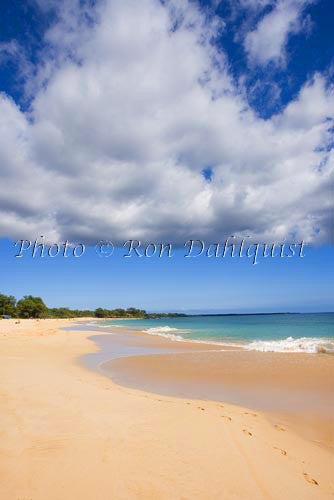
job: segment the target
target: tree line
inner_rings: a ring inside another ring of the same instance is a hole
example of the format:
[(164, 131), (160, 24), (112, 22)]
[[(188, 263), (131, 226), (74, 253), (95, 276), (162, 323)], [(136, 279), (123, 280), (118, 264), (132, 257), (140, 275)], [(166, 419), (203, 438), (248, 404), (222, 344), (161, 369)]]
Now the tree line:
[(37, 297), (30, 295), (25, 296), (18, 301), (14, 296), (0, 294), (0, 315), (5, 316), (10, 316), (16, 318), (49, 318), (60, 319), (85, 317), (108, 318), (140, 318), (142, 319), (168, 317), (185, 316), (184, 314), (174, 313), (148, 313), (144, 310), (131, 307), (124, 309), (121, 308), (111, 309), (98, 308), (94, 310), (87, 310), (71, 309), (66, 307), (52, 308), (48, 308), (41, 297)]

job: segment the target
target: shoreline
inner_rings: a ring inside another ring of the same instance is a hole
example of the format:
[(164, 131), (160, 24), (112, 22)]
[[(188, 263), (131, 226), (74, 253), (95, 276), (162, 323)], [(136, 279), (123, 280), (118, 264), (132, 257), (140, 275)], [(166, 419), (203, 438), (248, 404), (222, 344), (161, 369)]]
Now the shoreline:
[[(225, 346), (223, 350), (217, 348), (216, 344), (176, 341), (139, 330), (129, 330), (122, 326), (121, 331), (114, 332), (110, 338), (110, 345), (116, 346), (114, 351), (109, 351), (109, 360), (107, 337), (101, 342), (98, 335), (90, 337), (98, 344), (101, 351), (101, 365), (92, 368), (109, 377), (119, 385), (154, 394), (176, 397), (215, 401), (237, 405), (256, 411), (262, 411), (274, 425), (283, 422), (304, 437), (334, 452), (334, 357), (325, 354), (295, 353), (273, 353), (252, 351)], [(118, 345), (124, 343), (133, 347), (120, 353)]]
[(1, 410), (0, 419), (2, 438), (0, 443), (1, 497), (7, 500), (27, 499), (40, 500), (72, 500), (76, 498), (87, 500), (109, 497), (119, 500), (168, 500), (172, 498), (186, 498), (196, 500), (223, 498), (259, 499), (270, 498), (279, 500), (283, 498), (323, 499), (332, 498), (334, 487), (332, 475), (333, 454), (300, 437), (290, 430), (272, 426), (260, 412), (251, 412), (246, 408), (214, 402), (161, 396), (120, 386), (98, 373), (84, 368), (78, 360), (83, 356), (98, 354), (98, 347), (88, 338), (97, 332), (86, 330), (62, 330), (77, 325), (78, 320), (27, 320), (18, 325), (0, 324), (0, 396)]
[[(112, 329), (114, 327), (124, 329), (125, 333), (134, 332), (148, 336), (164, 338), (174, 342), (178, 342), (190, 344), (200, 344), (214, 346), (220, 348), (251, 351), (267, 353), (282, 353), (323, 354), (331, 356), (334, 355), (334, 336), (312, 337), (292, 337), (291, 335), (285, 338), (271, 339), (235, 339), (231, 337), (227, 340), (201, 339), (181, 336), (185, 330), (176, 328), (171, 328), (166, 325), (149, 328), (145, 330), (138, 328), (131, 328), (127, 325), (116, 325), (117, 321), (124, 321), (128, 318), (110, 318), (108, 319), (102, 319), (99, 321), (106, 322), (114, 321), (112, 325), (98, 326), (98, 328)], [(277, 313), (277, 315), (289, 314), (291, 313)], [(137, 321), (141, 318), (133, 318)], [(236, 315), (227, 315), (231, 317)]]

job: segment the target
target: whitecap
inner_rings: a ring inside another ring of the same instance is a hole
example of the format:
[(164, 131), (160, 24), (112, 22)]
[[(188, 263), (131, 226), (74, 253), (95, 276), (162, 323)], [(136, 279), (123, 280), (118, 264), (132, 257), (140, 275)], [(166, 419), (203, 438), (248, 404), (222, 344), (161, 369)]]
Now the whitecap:
[(303, 337), (298, 338), (288, 337), (285, 339), (268, 341), (260, 340), (251, 342), (245, 346), (246, 349), (264, 352), (290, 352), (321, 353), (325, 353), (334, 354), (334, 339), (325, 338)]

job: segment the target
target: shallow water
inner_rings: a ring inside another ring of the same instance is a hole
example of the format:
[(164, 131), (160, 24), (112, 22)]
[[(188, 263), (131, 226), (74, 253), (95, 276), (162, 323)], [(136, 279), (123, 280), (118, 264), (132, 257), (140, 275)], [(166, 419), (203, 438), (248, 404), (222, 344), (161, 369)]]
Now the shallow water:
[(104, 364), (113, 360), (126, 357), (141, 355), (179, 352), (179, 349), (174, 349), (172, 343), (169, 348), (161, 348), (157, 338), (156, 346), (151, 342), (149, 343), (135, 335), (120, 333), (115, 332), (115, 328), (108, 328), (106, 332), (110, 335), (100, 334), (100, 327), (90, 324), (64, 328), (65, 330), (74, 331), (80, 331), (85, 330), (91, 332), (96, 330), (96, 335), (92, 335), (87, 338), (94, 341), (99, 349), (98, 352), (88, 354), (81, 357), (80, 361), (89, 369), (98, 371), (110, 377), (109, 371), (104, 368)]
[(306, 314), (285, 314), (206, 316), (194, 316), (175, 318), (167, 318), (144, 320), (105, 321), (103, 326), (126, 327), (127, 329), (142, 330), (149, 334), (162, 336), (176, 341), (187, 340), (199, 342), (208, 340), (219, 343), (228, 343), (238, 347), (265, 352), (325, 352), (330, 354), (334, 353), (334, 313), (310, 313)]

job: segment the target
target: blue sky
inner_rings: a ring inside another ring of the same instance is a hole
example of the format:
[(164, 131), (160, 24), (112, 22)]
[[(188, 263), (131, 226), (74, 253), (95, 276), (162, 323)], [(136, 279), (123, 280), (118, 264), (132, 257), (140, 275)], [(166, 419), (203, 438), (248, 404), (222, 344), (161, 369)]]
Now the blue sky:
[[(333, 310), (331, 285), (333, 232), (334, 92), (333, 86), (334, 6), (330, 0), (228, 0), (217, 1), (160, 0), (35, 0), (12, 2), (3, 0), (0, 18), (0, 205), (1, 291), (19, 296), (28, 293), (42, 295), (50, 306), (96, 307), (138, 306), (153, 310), (217, 310), (230, 311)], [(154, 259), (127, 260), (116, 254), (109, 260), (98, 259), (93, 249), (82, 259), (35, 260), (14, 258), (10, 241), (35, 238), (42, 234), (50, 242), (83, 242), (92, 246), (102, 238), (120, 243), (130, 238), (151, 242), (171, 242), (178, 244), (192, 238), (218, 242), (233, 234), (241, 237), (248, 235), (258, 242), (306, 241), (309, 245), (307, 258), (266, 261), (254, 267), (243, 260), (185, 259), (180, 255), (170, 261)]]
[(125, 248), (118, 248), (110, 258), (101, 258), (95, 253), (95, 248), (89, 247), (81, 258), (32, 258), (28, 251), (22, 259), (15, 258), (17, 250), (9, 240), (1, 242), (1, 260), (2, 292), (20, 297), (26, 294), (42, 295), (49, 307), (67, 306), (75, 308), (118, 307), (138, 307), (153, 311), (222, 312), (308, 312), (333, 311), (334, 268), (331, 264), (333, 253), (331, 247), (305, 248), (305, 257), (289, 259), (260, 259), (256, 266), (252, 265), (251, 259), (225, 258), (214, 259), (203, 256), (198, 258), (184, 258), (185, 250), (174, 250), (172, 258), (124, 258)]

